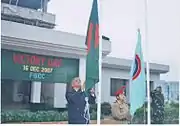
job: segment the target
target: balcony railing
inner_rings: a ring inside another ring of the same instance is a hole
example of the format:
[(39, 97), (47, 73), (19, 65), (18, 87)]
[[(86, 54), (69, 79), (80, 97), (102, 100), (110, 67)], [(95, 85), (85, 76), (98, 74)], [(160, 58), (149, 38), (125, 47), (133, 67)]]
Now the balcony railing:
[(8, 4), (2, 3), (1, 6), (1, 20), (11, 21), (14, 22), (30, 25), (36, 26), (40, 27), (49, 28), (51, 29), (55, 27), (55, 15), (54, 15), (50, 13), (46, 13), (39, 11), (31, 9), (21, 7)]

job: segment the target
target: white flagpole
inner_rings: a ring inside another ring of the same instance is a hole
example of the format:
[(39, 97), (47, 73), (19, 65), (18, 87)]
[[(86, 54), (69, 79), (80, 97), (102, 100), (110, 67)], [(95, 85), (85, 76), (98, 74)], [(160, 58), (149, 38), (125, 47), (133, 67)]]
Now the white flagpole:
[(100, 0), (97, 0), (98, 5), (98, 9), (99, 23), (99, 80), (98, 87), (98, 91), (97, 96), (98, 94), (97, 101), (97, 124), (100, 125), (101, 123), (101, 86), (102, 82), (101, 84), (102, 80), (101, 82), (102, 76), (101, 78), (102, 72), (102, 30), (100, 29), (102, 29), (101, 25), (102, 27), (101, 22), (101, 10), (100, 12), (101, 8), (100, 10), (101, 7), (100, 2), (101, 4)]
[(146, 49), (145, 47), (146, 55), (146, 70), (147, 84), (147, 104), (148, 102), (147, 106), (148, 110), (147, 113), (148, 115), (147, 118), (148, 116), (147, 120), (148, 124), (151, 124), (151, 120), (150, 113), (151, 112), (150, 107), (150, 75), (149, 66), (149, 62), (148, 47), (148, 0), (145, 0), (145, 41)]

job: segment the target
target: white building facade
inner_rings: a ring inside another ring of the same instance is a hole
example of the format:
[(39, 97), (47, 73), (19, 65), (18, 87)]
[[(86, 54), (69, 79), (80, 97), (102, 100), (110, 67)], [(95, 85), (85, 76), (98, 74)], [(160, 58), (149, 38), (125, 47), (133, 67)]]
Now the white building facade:
[[(29, 109), (33, 105), (47, 104), (53, 108), (66, 108), (66, 103), (65, 95), (66, 89), (66, 84), (70, 83), (73, 77), (79, 76), (83, 82), (85, 80), (86, 56), (85, 36), (82, 36), (64, 32), (53, 30), (55, 23), (55, 15), (13, 5), (2, 3), (1, 6), (1, 13), (3, 17), (1, 21), (2, 26), (1, 35), (2, 68), (1, 71), (2, 75), (1, 92), (1, 97), (2, 109)], [(108, 101), (108, 102), (112, 103), (115, 97), (113, 95), (116, 90), (122, 85), (126, 84), (129, 78), (129, 74), (131, 62), (130, 60), (113, 58), (114, 57), (106, 57), (111, 51), (111, 41), (103, 36), (102, 43), (102, 53), (103, 57), (102, 68), (102, 102)], [(169, 71), (169, 66), (158, 64), (150, 64), (151, 78), (152, 83), (160, 79), (160, 75)], [(128, 98), (129, 87), (127, 88), (126, 93)]]
[[(102, 67), (103, 65), (102, 72), (102, 98), (102, 102), (107, 102), (111, 103), (115, 101), (114, 93), (122, 86), (126, 85), (126, 90), (125, 90), (128, 102), (129, 100), (129, 85), (130, 73), (130, 69), (132, 61), (131, 60), (115, 58), (111, 57), (107, 57), (103, 59)], [(153, 90), (155, 86), (155, 83), (160, 80), (160, 74), (163, 74), (168, 72), (169, 70), (169, 66), (160, 64), (150, 63), (150, 89)]]
[[(1, 10), (2, 18), (1, 23), (2, 25), (1, 38), (2, 46), (1, 44), (2, 60), (2, 108), (13, 108), (14, 106), (27, 108), (29, 103), (36, 104), (47, 103), (51, 106), (58, 108), (65, 107), (65, 88), (67, 83), (70, 83), (71, 79), (78, 76), (83, 80), (85, 80), (86, 56), (85, 36), (81, 36), (69, 33), (53, 30), (53, 26), (55, 25), (55, 15), (48, 13), (41, 12), (33, 9), (25, 8), (4, 3), (1, 3)], [(102, 39), (102, 53), (103, 57), (110, 53), (111, 49), (111, 42), (107, 39)], [(39, 68), (45, 68), (43, 71), (39, 71)], [(30, 61), (34, 58), (34, 61)], [(24, 102), (24, 105), (20, 104)]]

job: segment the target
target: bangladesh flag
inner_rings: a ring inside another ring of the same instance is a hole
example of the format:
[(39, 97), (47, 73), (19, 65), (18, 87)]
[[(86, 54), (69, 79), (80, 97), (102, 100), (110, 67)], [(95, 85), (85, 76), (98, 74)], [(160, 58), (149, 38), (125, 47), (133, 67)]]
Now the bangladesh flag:
[(99, 28), (98, 13), (98, 9), (97, 0), (93, 0), (92, 10), (91, 11), (88, 27), (86, 39), (86, 41), (85, 43), (87, 47), (86, 67), (86, 77), (85, 90), (87, 91), (93, 87), (94, 87), (95, 84), (99, 82)]

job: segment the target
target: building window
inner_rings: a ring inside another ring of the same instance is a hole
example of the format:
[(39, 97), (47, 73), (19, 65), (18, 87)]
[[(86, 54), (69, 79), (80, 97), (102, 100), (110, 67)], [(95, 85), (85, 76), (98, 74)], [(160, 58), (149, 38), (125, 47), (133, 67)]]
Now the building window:
[(2, 110), (11, 109), (24, 109), (29, 108), (30, 96), (30, 86), (31, 82), (29, 81), (23, 81), (17, 82), (13, 80), (5, 79), (3, 79), (1, 85), (1, 104)]
[(179, 100), (179, 86), (178, 82), (170, 82), (168, 83), (169, 87), (169, 100), (176, 102), (180, 101)]
[[(153, 91), (154, 87), (154, 82), (152, 81), (149, 82), (150, 86), (150, 92)], [(146, 97), (147, 95), (147, 80), (146, 82)]]
[[(111, 78), (110, 81), (110, 94), (111, 96), (115, 96), (115, 92), (119, 90), (122, 86), (124, 86), (129, 83), (129, 80), (127, 79)], [(154, 82), (152, 81), (150, 81), (150, 91), (152, 91), (154, 87)], [(147, 81), (146, 83), (146, 97), (147, 95)], [(127, 92), (127, 88), (125, 91), (125, 95), (127, 95), (126, 92)]]
[[(112, 78), (110, 80), (110, 94), (111, 96), (115, 96), (115, 94), (121, 87), (126, 85), (126, 84), (130, 81), (126, 79)], [(124, 90), (125, 92), (125, 96), (126, 94), (126, 89)]]

